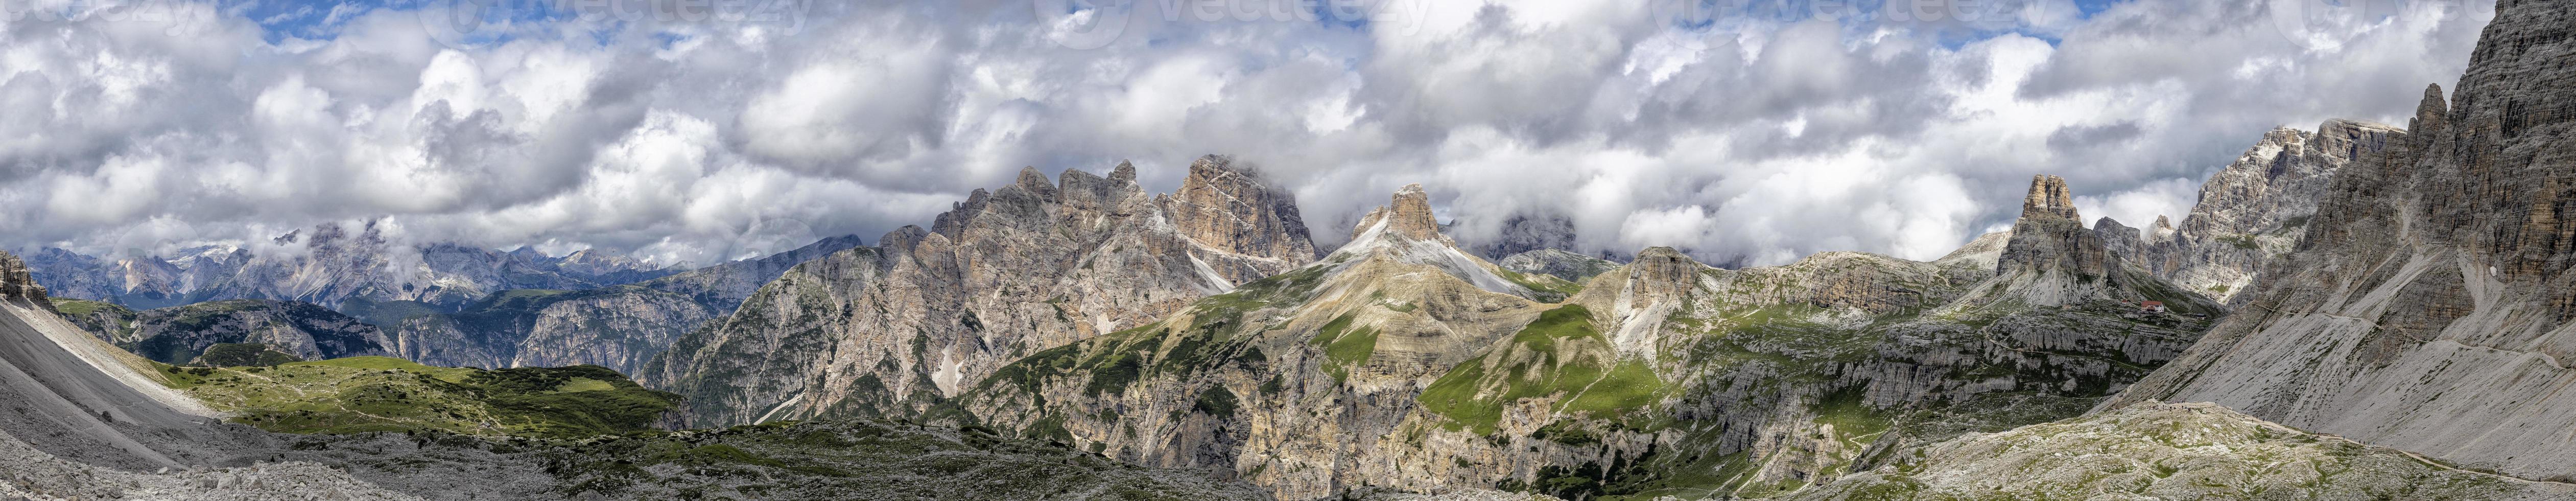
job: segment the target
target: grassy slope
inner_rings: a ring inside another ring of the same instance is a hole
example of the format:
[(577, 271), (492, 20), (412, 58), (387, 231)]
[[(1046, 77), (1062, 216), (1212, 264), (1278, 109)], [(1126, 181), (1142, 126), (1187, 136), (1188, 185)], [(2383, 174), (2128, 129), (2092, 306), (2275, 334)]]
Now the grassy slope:
[(1537, 320), (1514, 335), (1507, 346), (1460, 364), (1438, 379), (1417, 398), (1426, 409), (1447, 419), (1451, 429), (1470, 428), (1483, 435), (1494, 431), (1504, 407), (1522, 398), (1556, 397), (1555, 412), (1584, 412), (1603, 418), (1656, 403), (1666, 387), (1642, 361), (1621, 359), (1591, 321), (1589, 310), (1579, 305), (1568, 305), (1544, 312)]
[(237, 414), (233, 421), (285, 433), (348, 433), (429, 430), (488, 436), (578, 437), (643, 429), (678, 402), (676, 395), (644, 389), (611, 370), (593, 366), (488, 370), (431, 367), (387, 357), (359, 357), (323, 361), (289, 363), (273, 367), (219, 368), (162, 367), (172, 386), (220, 409)]

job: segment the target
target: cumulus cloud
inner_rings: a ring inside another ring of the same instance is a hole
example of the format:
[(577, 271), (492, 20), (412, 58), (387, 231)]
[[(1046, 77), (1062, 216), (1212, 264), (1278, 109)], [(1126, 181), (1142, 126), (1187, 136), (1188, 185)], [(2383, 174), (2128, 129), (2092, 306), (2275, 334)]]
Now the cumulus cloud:
[(0, 24), (0, 189), (0, 249), (59, 245), (96, 254), (228, 242), (264, 247), (274, 235), (324, 222), (383, 221), (394, 238), (501, 248), (612, 248), (663, 262), (705, 263), (780, 251), (823, 237), (921, 224), (972, 189), (1006, 183), (1021, 166), (1099, 171), (1133, 158), (1152, 189), (1172, 190), (1192, 157), (1228, 153), (1294, 189), (1325, 244), (1401, 184), (1426, 182), (1462, 241), (1494, 239), (1514, 217), (1566, 221), (1584, 253), (1669, 245), (1725, 265), (1777, 264), (1831, 249), (1930, 259), (2010, 220), (2030, 174), (2068, 176), (2087, 212), (2140, 226), (2187, 211), (2195, 186), (2270, 128), (2344, 118), (2396, 121), (2408, 116), (2423, 84), (2455, 80), (2493, 2), (2139, 1), (1830, 2), (1298, 1), (1141, 2), (821, 2), (777, 0), (717, 4), (631, 0), (607, 10), (534, 11), (460, 19), (446, 2), (351, 3), (315, 9), (168, 1), (158, 17), (57, 5)]

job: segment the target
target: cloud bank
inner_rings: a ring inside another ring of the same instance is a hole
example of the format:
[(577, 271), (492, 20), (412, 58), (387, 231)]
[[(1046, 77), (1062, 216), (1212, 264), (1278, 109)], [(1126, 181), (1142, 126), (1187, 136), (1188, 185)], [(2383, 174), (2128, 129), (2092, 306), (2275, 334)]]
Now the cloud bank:
[(250, 3), (0, 0), (0, 205), (0, 248), (60, 246), (91, 253), (162, 252), (209, 242), (253, 242), (326, 221), (382, 220), (394, 238), (552, 251), (611, 248), (666, 263), (708, 263), (784, 250), (833, 234), (870, 235), (926, 221), (974, 188), (1005, 185), (1022, 166), (1099, 171), (1132, 158), (1152, 189), (1171, 190), (1191, 158), (1225, 152), (1294, 188), (1319, 239), (1331, 240), (1398, 185), (1425, 182), (1462, 241), (1488, 240), (1514, 215), (1570, 220), (1582, 252), (1676, 246), (1714, 264), (1780, 264), (1817, 251), (1856, 250), (1927, 259), (2010, 222), (2029, 175), (2051, 173), (2070, 179), (2088, 217), (2111, 216), (2138, 227), (2187, 210), (2199, 182), (2275, 126), (2312, 127), (2331, 117), (2403, 122), (2426, 84), (2456, 80), (2493, 1), (1990, 1), (1927, 2), (1783, 1), (1083, 0), (888, 2), (606, 0), (353, 3), (297, 10)]

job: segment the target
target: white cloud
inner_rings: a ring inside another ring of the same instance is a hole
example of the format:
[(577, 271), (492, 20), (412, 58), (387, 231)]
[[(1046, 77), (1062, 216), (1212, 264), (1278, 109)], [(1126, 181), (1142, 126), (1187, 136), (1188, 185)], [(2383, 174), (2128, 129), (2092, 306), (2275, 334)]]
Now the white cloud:
[(2334, 117), (2401, 121), (2427, 84), (2454, 80), (2492, 8), (2415, 1), (2384, 16), (2302, 16), (2315, 22), (2284, 25), (2264, 3), (2131, 1), (2086, 18), (2069, 1), (1988, 2), (1990, 16), (1808, 19), (1802, 11), (1704, 19), (1659, 9), (1680, 2), (1392, 1), (1366, 27), (1298, 21), (1209, 21), (1138, 7), (1125, 21), (1096, 51), (1064, 47), (1062, 16), (1037, 14), (1024, 2), (823, 4), (787, 23), (573, 21), (508, 27), (509, 41), (463, 46), (407, 10), (329, 11), (332, 39), (267, 41), (254, 20), (195, 3), (159, 20), (31, 17), (0, 23), (0, 143), (0, 205), (41, 209), (0, 212), (0, 249), (60, 244), (95, 253), (206, 241), (256, 242), (297, 227), (391, 216), (403, 238), (499, 247), (612, 248), (668, 261), (708, 262), (782, 250), (813, 238), (921, 224), (973, 188), (1004, 184), (1023, 165), (1103, 171), (1120, 159), (1136, 160), (1150, 188), (1170, 190), (1191, 157), (1229, 152), (1296, 190), (1319, 240), (1338, 240), (1355, 217), (1403, 183), (1426, 182), (1462, 240), (1492, 239), (1513, 216), (1561, 217), (1576, 229), (1578, 250), (1628, 252), (1650, 245), (1682, 247), (1715, 264), (1777, 264), (1829, 249), (1929, 258), (2011, 218), (2030, 174), (2068, 176), (2089, 212), (2140, 226), (2184, 210), (2197, 183), (2275, 125), (2309, 126)]

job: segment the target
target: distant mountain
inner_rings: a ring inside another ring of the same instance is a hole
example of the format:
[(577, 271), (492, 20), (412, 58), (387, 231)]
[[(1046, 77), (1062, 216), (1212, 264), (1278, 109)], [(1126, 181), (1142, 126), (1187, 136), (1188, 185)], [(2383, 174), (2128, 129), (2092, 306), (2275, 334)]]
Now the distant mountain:
[(499, 368), (598, 365), (633, 375), (685, 333), (700, 329), (724, 314), (682, 295), (633, 284), (577, 291), (541, 290), (530, 289), (505, 291), (451, 313), (399, 308), (399, 304), (369, 312), (386, 328), (389, 355), (434, 366)]
[(253, 344), (270, 346), (304, 360), (311, 360), (387, 354), (391, 346), (383, 329), (310, 303), (246, 299), (200, 303), (139, 312), (125, 331), (113, 334), (109, 341), (122, 348), (158, 362), (170, 364), (188, 364), (218, 344)]
[(638, 286), (679, 294), (690, 298), (722, 314), (732, 312), (764, 286), (797, 265), (846, 250), (866, 246), (860, 236), (849, 235), (824, 239), (800, 248), (759, 258), (725, 263), (640, 282)]
[(650, 385), (689, 396), (685, 420), (690, 426), (718, 426), (826, 416), (909, 416), (931, 407), (1029, 353), (1145, 324), (1199, 299), (1313, 261), (1315, 251), (1291, 195), (1224, 157), (1208, 156), (1193, 163), (1177, 194), (1149, 195), (1137, 181), (1134, 166), (1122, 162), (1106, 177), (1068, 169), (1054, 182), (1030, 168), (1015, 183), (992, 191), (979, 190), (936, 219), (931, 229), (906, 227), (885, 235), (876, 247), (853, 248), (800, 264), (763, 287), (728, 318), (684, 337), (640, 375)]
[(507, 253), (444, 243), (414, 247), (389, 244), (372, 221), (353, 232), (331, 223), (277, 237), (274, 242), (289, 250), (265, 254), (228, 246), (190, 248), (172, 257), (150, 256), (103, 259), (56, 249), (39, 250), (28, 259), (37, 280), (54, 285), (55, 296), (103, 301), (144, 309), (235, 299), (261, 299), (308, 302), (339, 310), (351, 301), (413, 301), (452, 311), (497, 291), (517, 289), (578, 290), (654, 279), (682, 272), (599, 251), (581, 251), (562, 257), (548, 257), (527, 249)]
[(2576, 485), (2522, 481), (2417, 458), (2403, 451), (2369, 446), (2335, 436), (2312, 433), (2254, 418), (2213, 404), (2143, 403), (2127, 408), (2059, 422), (1973, 435), (1924, 449), (1921, 455), (1900, 458), (1887, 467), (1837, 479), (1780, 499), (1795, 501), (1944, 501), (1978, 499), (2249, 499), (2312, 499), (2400, 499), (2458, 501), (2546, 501), (2576, 499)]

